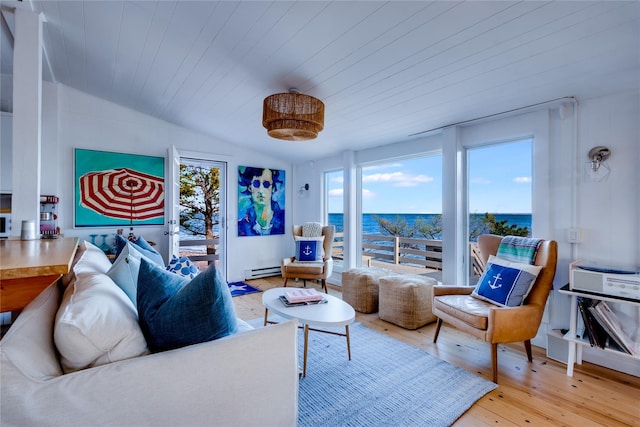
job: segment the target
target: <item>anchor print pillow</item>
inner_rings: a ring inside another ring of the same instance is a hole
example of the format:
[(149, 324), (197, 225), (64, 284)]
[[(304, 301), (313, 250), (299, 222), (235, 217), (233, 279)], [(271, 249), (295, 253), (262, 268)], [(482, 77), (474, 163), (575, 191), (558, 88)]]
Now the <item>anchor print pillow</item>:
[(474, 297), (505, 307), (514, 307), (522, 305), (529, 293), (542, 267), (538, 266), (507, 261), (498, 257), (491, 255), (488, 260), (485, 270), (472, 294)]
[(296, 250), (296, 261), (301, 262), (323, 262), (323, 248), (324, 236), (318, 237), (305, 237), (295, 236)]

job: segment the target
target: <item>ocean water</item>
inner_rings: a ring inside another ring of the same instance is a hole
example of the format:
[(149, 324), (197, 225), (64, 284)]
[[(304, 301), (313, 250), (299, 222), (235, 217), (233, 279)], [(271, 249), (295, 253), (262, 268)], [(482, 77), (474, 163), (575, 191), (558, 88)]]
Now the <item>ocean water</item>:
[[(383, 234), (376, 218), (383, 218), (394, 222), (398, 216), (407, 221), (410, 226), (414, 224), (417, 218), (422, 217), (429, 222), (439, 214), (362, 214), (363, 234)], [(520, 227), (528, 227), (530, 231), (532, 218), (531, 214), (494, 214), (497, 221), (507, 220), (508, 225), (514, 224)], [(339, 213), (329, 213), (329, 225), (336, 225), (336, 232), (344, 232), (343, 221), (343, 214)], [(472, 218), (481, 219), (485, 214), (472, 214)]]
[[(394, 222), (398, 216), (407, 221), (409, 225), (413, 225), (418, 217), (423, 217), (429, 222), (439, 214), (363, 214), (363, 234), (383, 235), (376, 218), (383, 218)], [(528, 227), (531, 231), (531, 226), (532, 218), (531, 214), (494, 214), (497, 221), (507, 220), (508, 225), (514, 224), (520, 227)], [(336, 232), (344, 232), (343, 221), (343, 214), (337, 213), (329, 213), (329, 225), (336, 225)], [(180, 240), (202, 239), (203, 235), (194, 235), (180, 226)], [(204, 221), (200, 218), (196, 218), (194, 221), (195, 228), (199, 231), (203, 232), (204, 228)], [(217, 235), (219, 231), (219, 224), (214, 224), (214, 235)], [(472, 214), (472, 218), (481, 219), (485, 214)]]

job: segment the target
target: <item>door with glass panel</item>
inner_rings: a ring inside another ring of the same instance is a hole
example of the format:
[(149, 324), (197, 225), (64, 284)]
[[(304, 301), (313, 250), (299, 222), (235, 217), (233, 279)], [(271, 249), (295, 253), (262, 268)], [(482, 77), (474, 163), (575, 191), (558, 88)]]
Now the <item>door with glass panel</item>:
[(226, 276), (226, 184), (226, 163), (210, 160), (181, 157), (180, 165), (179, 228), (179, 254), (187, 256), (202, 270), (212, 263)]

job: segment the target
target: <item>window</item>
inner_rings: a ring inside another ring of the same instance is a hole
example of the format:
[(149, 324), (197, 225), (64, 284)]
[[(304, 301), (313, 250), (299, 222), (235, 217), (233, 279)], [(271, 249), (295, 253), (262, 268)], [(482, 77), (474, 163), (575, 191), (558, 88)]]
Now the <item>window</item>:
[(493, 234), (530, 236), (532, 228), (532, 151), (533, 139), (518, 140), (468, 149), (468, 219), (471, 250), (470, 271), (471, 283), (475, 282), (482, 270), (477, 258), (474, 254), (474, 244), (479, 234), (489, 233)]
[(437, 277), (441, 276), (442, 262), (442, 155), (409, 158), (362, 167), (362, 212), (360, 225), (362, 236), (362, 265), (383, 267), (401, 272), (418, 274), (433, 273)]
[(344, 183), (344, 176), (342, 170), (325, 172), (325, 211), (326, 216), (325, 223), (336, 226), (336, 234), (334, 238), (334, 244), (332, 256), (334, 260), (334, 270), (340, 272), (344, 270), (344, 211), (343, 207)]

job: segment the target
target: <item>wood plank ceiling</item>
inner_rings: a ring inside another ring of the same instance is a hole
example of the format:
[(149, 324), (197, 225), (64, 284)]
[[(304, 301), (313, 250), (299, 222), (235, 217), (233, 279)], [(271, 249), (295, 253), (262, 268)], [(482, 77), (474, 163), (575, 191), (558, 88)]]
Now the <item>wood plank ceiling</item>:
[[(584, 99), (606, 94), (640, 89), (640, 2), (596, 1), (541, 2), (537, 1), (432, 1), (325, 1), (303, 2), (277, 1), (28, 1), (32, 8), (45, 14), (44, 45), (52, 80), (222, 140), (295, 161), (320, 158), (351, 149), (355, 150), (409, 139), (412, 134), (569, 95)], [(269, 94), (287, 91), (291, 86), (323, 100), (326, 105), (325, 130), (313, 141), (298, 143), (270, 139), (261, 125), (262, 101)]]

